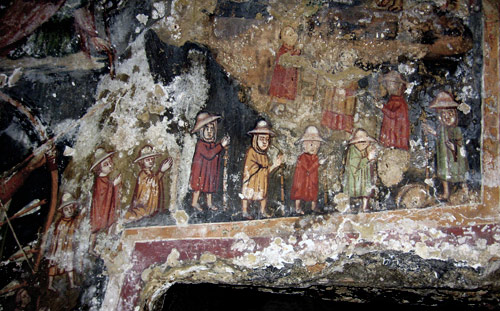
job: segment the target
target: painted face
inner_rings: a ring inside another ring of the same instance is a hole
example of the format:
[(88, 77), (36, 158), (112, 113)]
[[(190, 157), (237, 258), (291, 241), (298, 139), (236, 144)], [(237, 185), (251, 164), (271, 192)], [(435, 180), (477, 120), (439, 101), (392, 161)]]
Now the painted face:
[(202, 128), (202, 137), (207, 141), (211, 141), (215, 140), (215, 122), (214, 124), (213, 122), (206, 125)]
[(294, 29), (290, 27), (286, 27), (283, 31), (282, 35), (282, 39), (287, 46), (293, 47), (296, 43), (298, 39), (298, 36)]
[(63, 211), (63, 215), (65, 218), (69, 218), (73, 216), (74, 212), (74, 204), (70, 204), (63, 207), (62, 213)]
[(269, 145), (269, 139), (270, 139), (269, 135), (258, 135), (257, 141), (257, 145), (262, 151), (266, 151), (268, 149)]
[(361, 150), (361, 151), (366, 149), (369, 145), (369, 143), (367, 142), (358, 142), (360, 143), (355, 143), (355, 147), (359, 150)]
[(305, 153), (311, 154), (313, 155), (318, 153), (320, 146), (321, 143), (318, 141), (303, 141), (303, 148)]
[(16, 298), (17, 306), (25, 307), (31, 302), (31, 298), (27, 290), (23, 289), (19, 292), (17, 297)]
[(452, 109), (443, 109), (441, 112), (440, 116), (442, 121), (444, 125), (448, 126), (452, 126), (456, 124), (457, 119), (457, 115), (456, 110)]
[(401, 91), (402, 85), (400, 82), (394, 81), (387, 81), (386, 84), (386, 88), (389, 94), (392, 95), (400, 95)]
[(113, 162), (111, 158), (112, 157), (110, 157), (101, 162), (100, 167), (100, 175), (102, 176), (106, 176), (110, 174), (113, 168)]
[(154, 159), (156, 158), (152, 157), (148, 157), (143, 160), (143, 164), (145, 168), (151, 169), (154, 165)]

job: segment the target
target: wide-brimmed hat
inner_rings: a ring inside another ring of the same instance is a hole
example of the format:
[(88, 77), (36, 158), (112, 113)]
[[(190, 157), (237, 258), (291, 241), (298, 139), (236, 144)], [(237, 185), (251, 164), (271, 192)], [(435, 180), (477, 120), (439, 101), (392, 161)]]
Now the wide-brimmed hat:
[(452, 96), (447, 92), (443, 91), (439, 93), (431, 103), (429, 107), (429, 108), (438, 109), (447, 109), (456, 108), (459, 106), (454, 100)]
[(100, 147), (95, 151), (94, 156), (94, 162), (90, 169), (91, 172), (95, 167), (96, 167), (103, 161), (114, 154), (116, 152), (107, 152), (104, 148)]
[(382, 81), (385, 82), (394, 82), (406, 84), (407, 82), (403, 79), (401, 74), (399, 72), (395, 71), (390, 71), (382, 77)]
[(197, 116), (195, 125), (191, 132), (191, 134), (192, 134), (198, 131), (206, 125), (217, 120), (221, 118), (221, 116), (217, 115), (213, 115), (207, 112), (200, 112)]
[(364, 142), (371, 142), (375, 143), (377, 142), (375, 139), (368, 135), (368, 133), (363, 129), (357, 129), (349, 142), (349, 144), (352, 144)]
[(268, 123), (264, 120), (259, 120), (261, 121), (258, 121), (255, 128), (247, 133), (247, 134), (252, 135), (264, 134), (265, 135), (276, 136), (276, 135), (271, 129), (271, 128)]
[(299, 140), (298, 142), (309, 141), (314, 141), (325, 142), (325, 140), (320, 136), (319, 131), (316, 126), (308, 126), (305, 131), (303, 135)]
[(134, 163), (150, 157), (157, 157), (161, 155), (161, 153), (158, 153), (153, 151), (153, 147), (150, 145), (145, 145), (145, 146), (141, 148), (138, 158), (137, 158), (132, 162)]
[(60, 205), (57, 210), (61, 210), (65, 207), (72, 204), (78, 204), (78, 202), (76, 201), (71, 193), (65, 192), (62, 196)]

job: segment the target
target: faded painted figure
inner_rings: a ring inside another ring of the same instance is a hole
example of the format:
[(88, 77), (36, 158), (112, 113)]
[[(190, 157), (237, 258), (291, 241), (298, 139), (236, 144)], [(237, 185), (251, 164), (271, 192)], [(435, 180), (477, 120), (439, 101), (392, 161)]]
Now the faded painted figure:
[(191, 206), (199, 211), (203, 210), (199, 203), (199, 198), (201, 193), (206, 193), (206, 203), (209, 209), (214, 211), (218, 209), (213, 203), (212, 199), (213, 193), (218, 192), (219, 184), (220, 169), (223, 152), (228, 146), (230, 142), (229, 136), (225, 136), (219, 143), (216, 142), (217, 134), (217, 122), (221, 117), (217, 115), (213, 115), (206, 112), (202, 112), (197, 115), (195, 126), (190, 133), (199, 133), (199, 139), (196, 146), (191, 169), (190, 188), (194, 191)]
[(293, 182), (291, 190), (291, 199), (295, 201), (295, 212), (298, 214), (304, 214), (304, 211), (300, 208), (301, 201), (311, 202), (311, 209), (316, 212), (319, 186), (318, 169), (320, 165), (324, 164), (325, 159), (319, 159), (317, 154), (320, 148), (320, 144), (324, 141), (319, 134), (318, 129), (314, 126), (309, 126), (300, 140), (304, 152), (299, 156), (297, 162), (293, 178)]
[(74, 236), (78, 226), (78, 218), (76, 217), (76, 211), (78, 206), (78, 202), (74, 200), (73, 196), (68, 193), (63, 193), (62, 200), (60, 207), (57, 209), (62, 213), (62, 217), (56, 222), (53, 234), (51, 246), (48, 256), (49, 260), (48, 278), (48, 290), (57, 291), (53, 286), (54, 277), (65, 274), (67, 274), (69, 282), (71, 288), (76, 288), (74, 274), (74, 265), (75, 259), (74, 252), (75, 248), (74, 243)]
[(344, 177), (345, 181), (345, 188), (350, 198), (362, 198), (362, 211), (366, 212), (370, 211), (369, 200), (373, 195), (374, 193), (376, 178), (376, 167), (377, 149), (375, 145), (377, 141), (368, 135), (366, 131), (362, 129), (357, 129), (349, 143), (349, 145), (345, 161), (345, 173)]
[(468, 163), (466, 155), (463, 137), (461, 130), (458, 126), (458, 116), (457, 109), (458, 105), (449, 93), (445, 92), (440, 92), (432, 102), (429, 107), (437, 110), (439, 115), (439, 129), (437, 132), (428, 125), (424, 123), (424, 130), (429, 133), (437, 137), (436, 151), (437, 167), (437, 177), (441, 180), (443, 187), (443, 192), (441, 199), (449, 200), (450, 194), (449, 183), (461, 183), (463, 189), (467, 192), (466, 177), (468, 170)]
[(155, 159), (162, 155), (153, 151), (153, 147), (149, 145), (145, 145), (140, 151), (139, 157), (134, 160), (141, 168), (136, 183), (130, 207), (125, 216), (126, 221), (136, 220), (144, 217), (153, 215), (164, 209), (164, 188), (163, 179), (165, 172), (171, 168), (172, 164), (172, 158), (167, 158), (162, 162), (158, 171), (154, 173), (153, 168), (155, 164)]
[(384, 115), (380, 132), (379, 142), (386, 147), (392, 147), (405, 150), (408, 150), (409, 145), (410, 127), (408, 112), (408, 105), (403, 95), (406, 84), (399, 73), (395, 71), (391, 71), (382, 77), (382, 85), (389, 94), (388, 102), (384, 105), (377, 105), (382, 111)]
[(117, 212), (120, 200), (121, 174), (114, 179), (111, 178), (110, 174), (112, 173), (114, 165), (112, 158), (115, 152), (107, 152), (102, 148), (98, 148), (95, 153), (95, 159), (93, 164), (90, 169), (95, 174), (90, 215), (90, 220), (92, 236), (92, 252), (95, 245), (96, 234), (101, 231), (110, 229), (117, 219)]
[(297, 93), (298, 69), (294, 67), (285, 67), (280, 64), (280, 59), (285, 53), (293, 56), (300, 55), (301, 51), (294, 46), (297, 42), (298, 36), (294, 29), (290, 26), (286, 26), (281, 31), (280, 36), (283, 42), (275, 58), (275, 66), (269, 90), (269, 95), (280, 103), (284, 103), (295, 100)]
[(247, 219), (253, 219), (248, 212), (248, 207), (249, 201), (256, 201), (260, 202), (260, 212), (265, 217), (271, 217), (266, 211), (268, 184), (268, 174), (281, 165), (283, 156), (279, 154), (274, 164), (270, 166), (269, 159), (267, 153), (270, 143), (270, 138), (276, 135), (265, 120), (259, 121), (254, 129), (248, 132), (252, 137), (252, 145), (247, 151), (244, 163), (242, 191), (242, 216)]

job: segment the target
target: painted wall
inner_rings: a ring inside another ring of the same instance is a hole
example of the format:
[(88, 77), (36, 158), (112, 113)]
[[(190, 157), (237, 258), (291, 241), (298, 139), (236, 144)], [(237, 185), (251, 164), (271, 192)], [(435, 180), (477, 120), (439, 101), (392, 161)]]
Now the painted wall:
[[(37, 16), (16, 32), (16, 26), (2, 37), (1, 139), (4, 143), (2, 203), (12, 221), (2, 226), (3, 295), (6, 305), (34, 309), (72, 307), (107, 310), (155, 309), (168, 287), (176, 282), (236, 284), (267, 287), (348, 286), (379, 288), (450, 288), (450, 296), (488, 306), (497, 304), (499, 239), (498, 214), (498, 4), (488, 1), (315, 1), (291, 3), (250, 1), (181, 1), (63, 2), (56, 8), (48, 4), (32, 11)], [(29, 9), (15, 4), (2, 7), (2, 28), (14, 22), (7, 17)], [(25, 307), (19, 297), (32, 296)], [(40, 17), (52, 12), (47, 22)]]

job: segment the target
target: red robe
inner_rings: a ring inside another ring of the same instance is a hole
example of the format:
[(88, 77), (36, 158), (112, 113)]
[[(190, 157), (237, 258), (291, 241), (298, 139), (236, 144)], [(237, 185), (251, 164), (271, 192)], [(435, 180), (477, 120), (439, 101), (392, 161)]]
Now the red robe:
[(94, 183), (93, 189), (93, 193), (90, 217), (90, 221), (93, 234), (112, 225), (116, 220), (116, 210), (119, 203), (119, 195), (118, 186), (113, 185), (113, 181), (110, 180), (108, 176), (103, 177), (97, 176)]
[(291, 200), (316, 201), (318, 196), (318, 173), (319, 163), (318, 156), (314, 154), (303, 153), (299, 156), (294, 174), (292, 187), (291, 192)]
[(401, 149), (408, 150), (410, 131), (410, 127), (408, 113), (408, 106), (404, 98), (401, 96), (392, 95), (382, 109), (384, 115), (379, 140), (382, 145), (386, 147), (393, 147)]
[(213, 193), (218, 190), (219, 180), (219, 172), (220, 162), (222, 158), (221, 154), (224, 149), (220, 143), (208, 142), (202, 140), (198, 140), (193, 158), (191, 172), (190, 185), (192, 190), (207, 193)]
[(284, 67), (279, 64), (279, 60), (282, 55), (288, 52), (292, 55), (300, 55), (300, 50), (296, 50), (283, 44), (279, 50), (275, 60), (275, 65), (269, 91), (269, 95), (273, 97), (283, 98), (293, 100), (296, 98), (297, 88), (298, 73), (297, 68), (288, 68)]

